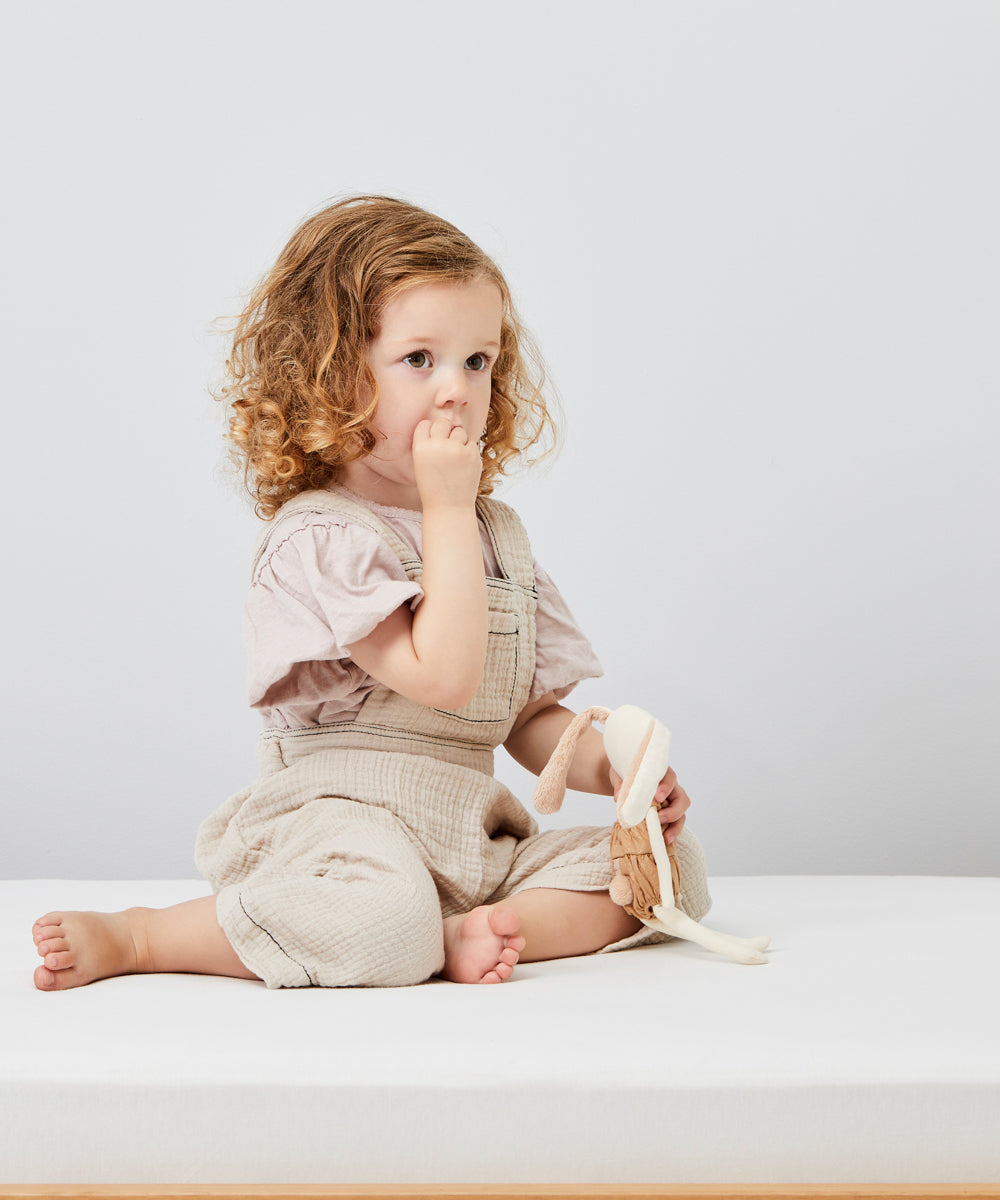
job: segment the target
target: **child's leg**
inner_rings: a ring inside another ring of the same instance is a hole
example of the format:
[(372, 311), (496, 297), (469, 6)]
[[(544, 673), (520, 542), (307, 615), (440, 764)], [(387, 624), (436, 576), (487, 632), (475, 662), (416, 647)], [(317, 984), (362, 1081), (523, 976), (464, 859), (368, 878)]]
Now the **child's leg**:
[(35, 986), (42, 990), (60, 990), (116, 975), (132, 973), (169, 972), (210, 974), (250, 979), (258, 978), (239, 959), (216, 920), (216, 897), (206, 896), (164, 909), (134, 908), (118, 913), (75, 912), (52, 912), (39, 919), (33, 927), (33, 937), (44, 964), (34, 971)]
[(446, 961), (442, 976), (458, 982), (500, 982), (510, 977), (514, 964), (589, 954), (625, 938), (642, 928), (641, 922), (611, 900), (608, 892), (586, 892), (534, 887), (517, 893), (496, 904), (483, 906), (465, 914), (446, 918), (444, 924)]
[(502, 902), (519, 914), (521, 922), (520, 934), (525, 938), (525, 947), (520, 956), (522, 962), (540, 961), (593, 953), (629, 936), (642, 929), (642, 923), (613, 901), (607, 892), (571, 891), (547, 888), (533, 888), (516, 893)]
[[(134, 908), (119, 913), (53, 912), (39, 919), (33, 927), (34, 942), (44, 963), (35, 970), (34, 982), (40, 990), (62, 990), (120, 974), (163, 972), (198, 973), (253, 979), (259, 978), (242, 963), (217, 922), (215, 896), (206, 896), (164, 909)], [(445, 962), (443, 977), (463, 982), (499, 982), (509, 977), (515, 964), (592, 953), (637, 931), (641, 926), (603, 892), (578, 892), (541, 888), (522, 891), (502, 902), (444, 920)]]

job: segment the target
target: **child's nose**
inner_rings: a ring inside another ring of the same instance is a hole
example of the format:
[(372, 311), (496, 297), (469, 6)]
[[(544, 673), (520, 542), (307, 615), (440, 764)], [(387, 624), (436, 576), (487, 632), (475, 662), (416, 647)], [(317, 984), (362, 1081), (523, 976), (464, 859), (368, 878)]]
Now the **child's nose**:
[(441, 408), (458, 407), (464, 407), (468, 402), (468, 382), (464, 371), (460, 372), (451, 371), (442, 376), (436, 397), (437, 406)]

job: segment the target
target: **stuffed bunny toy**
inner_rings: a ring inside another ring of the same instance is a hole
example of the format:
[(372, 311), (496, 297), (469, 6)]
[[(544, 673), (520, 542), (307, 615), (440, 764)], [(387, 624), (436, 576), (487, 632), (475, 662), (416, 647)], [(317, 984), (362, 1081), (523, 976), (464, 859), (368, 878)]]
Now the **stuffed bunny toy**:
[(605, 724), (604, 745), (611, 765), (623, 780), (617, 800), (617, 820), (612, 832), (611, 851), (614, 875), (610, 889), (611, 898), (650, 928), (694, 942), (743, 964), (762, 964), (768, 961), (762, 952), (769, 944), (769, 937), (740, 938), (707, 929), (681, 911), (675, 902), (682, 886), (675, 850), (665, 843), (653, 797), (669, 766), (670, 733), (667, 728), (636, 706), (623, 706), (613, 711), (595, 706), (578, 714), (568, 726), (538, 781), (534, 805), (541, 814), (558, 811), (565, 793), (568, 770), (579, 738), (596, 721)]

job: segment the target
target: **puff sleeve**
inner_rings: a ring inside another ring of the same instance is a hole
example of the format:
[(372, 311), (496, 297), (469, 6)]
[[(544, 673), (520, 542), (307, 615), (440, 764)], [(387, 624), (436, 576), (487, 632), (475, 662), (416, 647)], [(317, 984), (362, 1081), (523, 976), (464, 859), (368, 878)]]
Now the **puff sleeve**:
[[(251, 706), (263, 710), (269, 724), (281, 726), (320, 723), (357, 706), (375, 683), (349, 659), (347, 647), (364, 637), (403, 603), (416, 607), (423, 594), (419, 584), (409, 580), (399, 560), (383, 540), (366, 527), (335, 516), (309, 514), (270, 547), (257, 568), (243, 614), (248, 671), (248, 691)], [(276, 719), (275, 709), (281, 709), (284, 719)]]
[(529, 703), (552, 691), (562, 700), (582, 680), (603, 676), (603, 670), (589, 641), (580, 629), (557, 587), (535, 559), (534, 570), (538, 599), (536, 614), (536, 656), (535, 673), (529, 698)]

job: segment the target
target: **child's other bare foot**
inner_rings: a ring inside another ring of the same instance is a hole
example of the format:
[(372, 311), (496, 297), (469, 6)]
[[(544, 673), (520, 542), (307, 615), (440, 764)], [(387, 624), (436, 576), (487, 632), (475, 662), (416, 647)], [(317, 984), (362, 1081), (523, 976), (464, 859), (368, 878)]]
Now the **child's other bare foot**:
[(525, 939), (519, 936), (520, 918), (513, 909), (501, 903), (489, 906), (479, 906), (468, 913), (445, 918), (444, 923), (445, 966), (439, 974), (447, 980), (464, 983), (499, 983), (509, 979), (525, 944)]
[(139, 909), (116, 913), (78, 912), (54, 912), (41, 917), (34, 925), (32, 931), (37, 950), (44, 963), (34, 971), (34, 984), (41, 990), (62, 990), (111, 976), (140, 971), (140, 947), (142, 939), (138, 917)]

